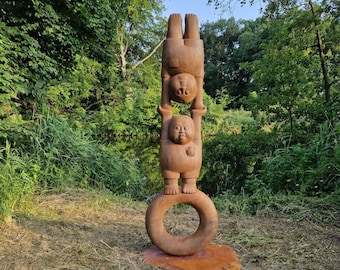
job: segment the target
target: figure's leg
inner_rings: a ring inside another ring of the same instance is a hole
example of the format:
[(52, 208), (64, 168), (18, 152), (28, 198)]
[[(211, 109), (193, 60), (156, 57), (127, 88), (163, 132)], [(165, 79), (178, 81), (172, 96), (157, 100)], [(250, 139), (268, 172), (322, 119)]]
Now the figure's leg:
[(171, 14), (168, 21), (168, 27), (167, 38), (183, 39), (182, 20), (182, 18), (180, 14)]
[(193, 194), (195, 193), (197, 189), (196, 184), (196, 179), (192, 178), (188, 179), (183, 179), (182, 182), (182, 192), (186, 194)]
[(198, 19), (196, 15), (194, 14), (186, 14), (185, 19), (185, 26), (184, 39), (200, 39), (200, 35), (198, 25)]
[(164, 194), (169, 195), (174, 195), (179, 193), (178, 184), (178, 179), (176, 178), (165, 178), (164, 181)]

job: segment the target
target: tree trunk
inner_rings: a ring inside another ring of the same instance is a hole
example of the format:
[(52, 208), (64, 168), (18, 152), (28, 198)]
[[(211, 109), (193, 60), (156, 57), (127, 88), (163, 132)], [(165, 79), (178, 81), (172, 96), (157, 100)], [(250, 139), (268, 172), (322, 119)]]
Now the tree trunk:
[(126, 55), (126, 51), (123, 45), (121, 43), (120, 48), (120, 56), (119, 54), (120, 67), (122, 79), (125, 80), (126, 78), (126, 66), (127, 64), (125, 56)]
[[(314, 20), (314, 22), (316, 29), (316, 34), (318, 49), (319, 57), (322, 71), (323, 77), (324, 88), (325, 98), (325, 102), (327, 105), (330, 101), (330, 86), (328, 72), (325, 57), (323, 50), (323, 47), (321, 35), (319, 30), (318, 25), (316, 20)], [(313, 4), (311, 0), (309, 0), (309, 4), (313, 15), (315, 18), (315, 14)]]

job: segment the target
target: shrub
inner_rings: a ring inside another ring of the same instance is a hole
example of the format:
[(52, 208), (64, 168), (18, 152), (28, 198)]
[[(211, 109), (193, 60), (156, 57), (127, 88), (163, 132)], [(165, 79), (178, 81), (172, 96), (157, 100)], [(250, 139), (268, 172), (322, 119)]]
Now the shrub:
[(39, 165), (24, 157), (15, 149), (13, 149), (8, 141), (6, 141), (6, 147), (0, 147), (0, 219), (8, 223), (11, 222), (13, 210), (20, 208), (26, 208), (32, 200), (32, 197), (35, 191), (37, 183), (37, 173), (40, 169)]
[(41, 168), (39, 175), (39, 183), (42, 188), (58, 188), (62, 189), (69, 186), (82, 187), (93, 187), (106, 188), (117, 194), (129, 193), (130, 189), (139, 178), (138, 171), (135, 165), (136, 160), (122, 156), (118, 150), (111, 144), (104, 144), (94, 140), (90, 136), (85, 134), (79, 128), (72, 128), (64, 118), (48, 116), (41, 119), (40, 123), (32, 128), (30, 144), (22, 147), (24, 151), (30, 153), (31, 157), (36, 159)]
[(276, 150), (273, 156), (267, 158), (263, 169), (261, 173), (261, 178), (265, 181), (267, 186), (275, 192), (283, 191), (310, 196), (328, 194), (334, 192), (339, 188), (340, 174), (340, 147), (338, 143), (338, 139), (331, 134), (327, 134), (320, 132), (309, 144), (298, 144)]
[(236, 135), (223, 135), (217, 136), (210, 140), (205, 142), (203, 146), (203, 171), (205, 172), (200, 183), (202, 190), (211, 195), (218, 195), (228, 191), (238, 194), (245, 186), (246, 180), (257, 175), (262, 167), (262, 162), (270, 153), (274, 151), (276, 143), (276, 133), (266, 133), (262, 131), (249, 131)]
[(319, 222), (335, 224), (339, 218), (337, 205), (338, 203), (338, 193), (331, 194), (320, 198), (280, 193), (274, 194), (267, 189), (265, 190), (260, 190), (250, 195), (243, 193), (235, 195), (228, 193), (212, 198), (213, 201), (217, 209), (222, 213), (226, 215), (253, 215), (271, 217), (269, 218), (285, 215), (297, 221), (305, 220), (313, 222)]

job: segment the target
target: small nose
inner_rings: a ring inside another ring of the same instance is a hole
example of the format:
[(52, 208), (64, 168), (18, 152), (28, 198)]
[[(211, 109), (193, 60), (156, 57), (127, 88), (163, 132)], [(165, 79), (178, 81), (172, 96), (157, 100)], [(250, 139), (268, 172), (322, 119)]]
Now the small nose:
[(180, 87), (177, 91), (177, 95), (180, 95), (178, 96), (185, 94), (186, 93), (186, 89), (184, 87)]
[(191, 93), (190, 92), (185, 86), (180, 87), (177, 91), (177, 95), (179, 96), (182, 95), (187, 96)]

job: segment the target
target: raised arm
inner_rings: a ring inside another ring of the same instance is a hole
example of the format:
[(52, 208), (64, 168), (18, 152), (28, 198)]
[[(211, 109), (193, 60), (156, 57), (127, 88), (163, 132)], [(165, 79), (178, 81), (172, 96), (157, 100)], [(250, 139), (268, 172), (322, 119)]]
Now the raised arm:
[(161, 105), (165, 108), (171, 107), (171, 105), (169, 93), (169, 86), (170, 76), (165, 76), (163, 77), (162, 78), (162, 86), (161, 101)]
[(195, 139), (193, 140), (200, 141), (201, 141), (201, 117), (205, 115), (207, 110), (206, 107), (201, 108), (203, 109), (191, 109), (191, 117), (193, 120), (195, 128)]
[(163, 106), (161, 103), (158, 107), (158, 111), (162, 118), (161, 135), (161, 140), (167, 140), (168, 138), (168, 134), (169, 124), (172, 118), (172, 107), (170, 106)]

